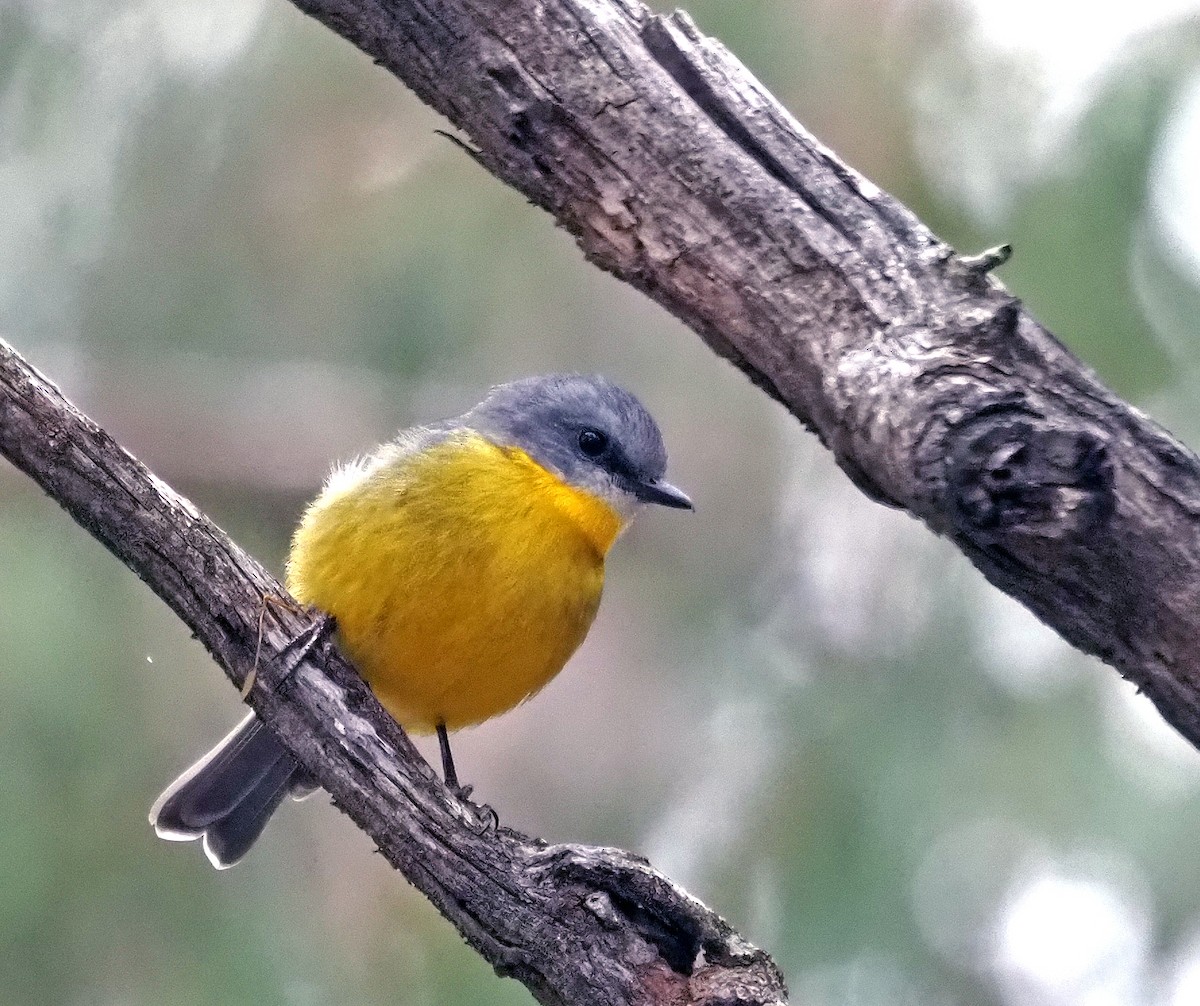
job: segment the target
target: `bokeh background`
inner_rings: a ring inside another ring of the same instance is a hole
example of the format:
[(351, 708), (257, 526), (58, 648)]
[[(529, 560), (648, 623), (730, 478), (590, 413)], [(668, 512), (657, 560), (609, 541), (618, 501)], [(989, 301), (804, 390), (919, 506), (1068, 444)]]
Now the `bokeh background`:
[[(433, 131), (444, 124), (361, 54), (282, 0), (0, 0), (0, 331), (149, 465), (278, 570), (296, 517), (328, 470), (407, 424), (460, 412), (494, 381), (550, 369), (600, 370), (635, 388), (663, 421), (676, 480), (696, 496), (696, 514), (652, 513), (615, 549), (601, 618), (576, 660), (537, 700), (458, 739), (460, 768), (506, 821), (554, 840), (616, 844), (645, 853), (774, 955), (805, 1006), (1193, 1006), (1200, 998), (1200, 760), (1113, 671), (1075, 653), (914, 521), (865, 501), (808, 434), (663, 311), (585, 263), (569, 238)], [(524, 989), (496, 977), (323, 797), (285, 808), (247, 862), (217, 875), (193, 847), (156, 842), (145, 815), (158, 790), (241, 715), (233, 689), (165, 606), (16, 471), (0, 463), (0, 1000), (12, 1004), (528, 1004)], [(812, 130), (966, 252), (1011, 240), (1017, 253), (1002, 278), (1106, 380), (1193, 445), (1200, 444), (1200, 9), (1196, 0), (1087, 5), (1056, 0), (697, 0), (689, 6), (702, 28), (724, 40)]]

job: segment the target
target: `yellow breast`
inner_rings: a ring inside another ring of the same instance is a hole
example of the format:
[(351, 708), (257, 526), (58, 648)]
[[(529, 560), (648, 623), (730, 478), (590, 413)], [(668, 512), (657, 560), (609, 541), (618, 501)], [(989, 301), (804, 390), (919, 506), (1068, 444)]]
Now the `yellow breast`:
[(427, 732), (441, 722), (451, 729), (477, 723), (509, 709), (547, 684), (583, 640), (600, 602), (605, 555), (623, 527), (623, 519), (602, 500), (566, 484), (517, 448), (500, 448), (466, 430), (419, 452), (387, 447), (372, 460), (337, 474), (306, 512), (294, 536), (287, 572), (288, 587), (298, 600), (334, 614), (345, 650), (391, 714), (407, 728)]

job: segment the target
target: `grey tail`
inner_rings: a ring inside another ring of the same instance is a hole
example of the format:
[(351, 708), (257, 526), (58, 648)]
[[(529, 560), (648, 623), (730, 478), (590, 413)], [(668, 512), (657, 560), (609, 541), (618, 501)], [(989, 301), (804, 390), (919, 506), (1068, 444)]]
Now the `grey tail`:
[(315, 789), (314, 781), (252, 712), (227, 736), (167, 788), (154, 804), (148, 817), (159, 837), (174, 841), (190, 841), (202, 837), (205, 854), (216, 869), (226, 869), (239, 861), (258, 838), (270, 817), (288, 795), (301, 799)]

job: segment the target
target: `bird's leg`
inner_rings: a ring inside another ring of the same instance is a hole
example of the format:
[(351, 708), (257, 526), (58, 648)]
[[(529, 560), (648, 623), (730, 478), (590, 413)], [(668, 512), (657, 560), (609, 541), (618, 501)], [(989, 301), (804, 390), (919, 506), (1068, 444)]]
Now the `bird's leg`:
[[(328, 639), (336, 629), (336, 621), (333, 616), (323, 612), (317, 612), (318, 618), (316, 624), (292, 638), (280, 649), (277, 658), (281, 659), (290, 653), (292, 654), (281, 677), (281, 681), (286, 679), (305, 658)], [(301, 607), (289, 598), (264, 593), (259, 612), (255, 653), (253, 664), (243, 683), (240, 694), (243, 701), (248, 697), (256, 681), (260, 661), (266, 612), (268, 607), (274, 607), (294, 614), (313, 613), (315, 609)]]
[(443, 773), (445, 784), (459, 799), (477, 811), (481, 824), (479, 834), (485, 834), (494, 831), (499, 825), (498, 814), (487, 804), (476, 804), (469, 799), (474, 787), (459, 783), (450, 747), (448, 732), (444, 723), (439, 723), (436, 728), (443, 767)]
[(458, 780), (449, 741), (447, 729), (444, 723), (439, 723), (436, 728), (439, 744), (445, 785), (464, 801), (470, 796), (471, 786), (461, 786)]
[(331, 638), (337, 627), (336, 619), (333, 615), (319, 611), (316, 623), (287, 642), (277, 656), (282, 662), (286, 656), (280, 681), (286, 680), (307, 657)]

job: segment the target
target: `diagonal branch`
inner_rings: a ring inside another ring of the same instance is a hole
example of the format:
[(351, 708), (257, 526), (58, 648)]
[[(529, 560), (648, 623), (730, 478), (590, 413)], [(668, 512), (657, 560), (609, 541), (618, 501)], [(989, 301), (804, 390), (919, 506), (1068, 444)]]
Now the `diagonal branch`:
[(779, 1006), (787, 999), (781, 975), (767, 956), (644, 860), (622, 850), (548, 844), (509, 829), (487, 830), (477, 810), (449, 793), (351, 668), (328, 643), (292, 668), (287, 645), (317, 624), (312, 619), (263, 602), (264, 595), (287, 596), (279, 583), (214, 525), (66, 401), (59, 391), (0, 339), (0, 451), (27, 474), (150, 586), (194, 632), (238, 687), (255, 663), (262, 613), (264, 653), (281, 656), (258, 666), (249, 703), (350, 817), (369, 834), (384, 854), (501, 974), (519, 979), (545, 1004), (645, 1004)]
[[(547, 210), (576, 237), (586, 256), (664, 304), (816, 433), (858, 485), (876, 500), (907, 510), (956, 543), (986, 575), (1081, 648), (1110, 662), (1147, 692), (1167, 719), (1194, 743), (1200, 742), (1200, 608), (1194, 584), (1200, 580), (1200, 461), (1107, 389), (986, 273), (1003, 255), (960, 259), (904, 208), (815, 141), (722, 46), (700, 35), (685, 15), (657, 16), (632, 0), (292, 0), (388, 68), (469, 136), (479, 163)], [(261, 668), (250, 701), (274, 731), (395, 864), (499, 971), (521, 979), (544, 1003), (779, 1003), (786, 993), (773, 963), (685, 893), (627, 852), (544, 845), (508, 830), (481, 835), (474, 812), (447, 793), (343, 661), (327, 648), (285, 675), (276, 661)], [(261, 598), (281, 587), (185, 501), (170, 492), (0, 343), (0, 448), (170, 603), (239, 685), (253, 660)], [(266, 614), (268, 652), (276, 652), (308, 624), (271, 606)]]
[(1150, 697), (1167, 720), (1196, 745), (1200, 739), (1200, 534), (1200, 467), (1196, 455), (1109, 391), (986, 272), (1005, 255), (959, 258), (900, 204), (823, 148), (722, 45), (701, 35), (683, 12), (660, 17), (633, 0), (292, 0), (385, 66), (468, 135), (482, 165), (554, 215), (591, 259), (669, 308), (819, 436), (857, 485), (878, 501), (905, 509), (954, 542), (992, 582), (1024, 603), (1074, 645), (1111, 663)]

